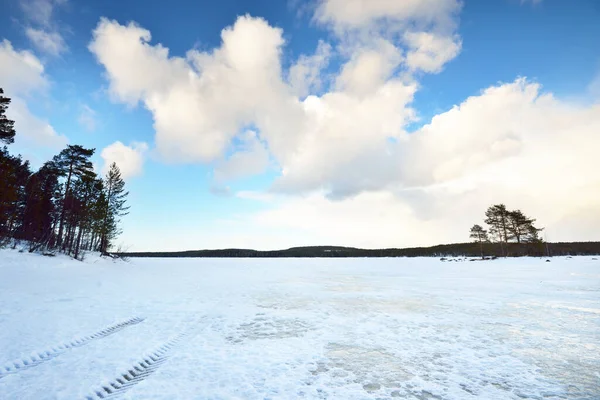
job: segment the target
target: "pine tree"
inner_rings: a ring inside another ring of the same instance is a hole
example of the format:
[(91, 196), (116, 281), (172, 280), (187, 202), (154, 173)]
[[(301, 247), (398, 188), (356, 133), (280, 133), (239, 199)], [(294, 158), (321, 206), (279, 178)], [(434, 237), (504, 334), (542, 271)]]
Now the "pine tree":
[(540, 232), (544, 229), (542, 228), (537, 228), (531, 224), (528, 224), (526, 232), (524, 241), (528, 243), (542, 243), (543, 241), (539, 236), (539, 232)]
[(11, 99), (3, 96), (4, 91), (0, 87), (0, 143), (11, 144), (14, 142), (14, 138), (16, 133), (14, 129), (14, 122), (6, 117), (5, 113), (11, 101)]
[(122, 178), (120, 171), (117, 165), (113, 161), (105, 178), (104, 183), (106, 198), (101, 240), (101, 252), (105, 254), (110, 247), (111, 242), (120, 232), (118, 226), (119, 218), (128, 214), (129, 207), (125, 206), (126, 198), (129, 193), (125, 191), (124, 187), (125, 183)]
[(484, 259), (483, 250), (483, 243), (489, 241), (487, 233), (488, 232), (481, 227), (481, 226), (476, 224), (471, 228), (470, 233), (470, 237), (474, 239), (475, 242), (479, 243), (480, 247), (480, 250), (482, 259)]
[(14, 236), (20, 221), (20, 216), (24, 208), (26, 199), (25, 194), (25, 185), (31, 173), (28, 161), (23, 161), (20, 156), (13, 156), (9, 154), (7, 148), (4, 147), (0, 149), (0, 238), (6, 238)]
[(498, 204), (489, 207), (485, 214), (486, 218), (484, 222), (490, 226), (489, 230), (489, 234), (500, 244), (503, 255), (506, 255), (505, 250), (506, 243), (508, 242), (508, 211), (504, 204)]
[(85, 174), (93, 172), (93, 166), (89, 159), (93, 154), (96, 149), (86, 149), (78, 145), (69, 145), (60, 153), (54, 157), (53, 161), (61, 177), (66, 177), (65, 187), (61, 211), (56, 246), (65, 248), (63, 233), (68, 200), (73, 198), (70, 192), (73, 177), (80, 177)]
[(517, 243), (521, 243), (524, 241), (528, 241), (529, 236), (533, 233), (537, 239), (537, 233), (541, 230), (534, 227), (533, 224), (536, 220), (527, 217), (519, 210), (518, 210), (508, 212), (508, 223), (509, 239), (513, 239), (517, 241)]
[[(118, 226), (119, 218), (127, 214), (129, 208), (125, 204), (128, 193), (124, 188), (124, 183), (118, 168), (113, 162), (104, 182), (95, 175), (90, 159), (95, 150), (76, 145), (69, 145), (50, 161), (45, 163), (36, 173), (31, 173), (28, 161), (23, 161), (21, 156), (11, 156), (6, 146), (0, 148), (0, 245), (12, 238), (28, 240), (32, 252), (43, 246), (57, 248), (78, 258), (82, 249), (100, 250), (105, 252), (110, 248), (111, 242), (120, 232)], [(4, 92), (0, 88), (0, 143), (11, 144), (15, 139), (14, 122), (6, 118), (5, 114), (11, 99), (1, 96)]]
[(58, 182), (58, 172), (52, 162), (46, 162), (40, 169), (29, 178), (26, 187), (26, 201), (25, 208), (22, 219), (22, 231), (21, 235), (23, 239), (30, 241), (30, 251), (34, 251), (43, 245), (47, 245), (52, 238), (53, 228), (58, 216), (57, 211), (60, 200), (60, 186)]
[(79, 208), (77, 218), (78, 232), (75, 244), (74, 256), (77, 260), (79, 256), (83, 234), (88, 232), (91, 226), (90, 218), (93, 214), (93, 198), (102, 187), (102, 181), (98, 179), (96, 174), (92, 172), (81, 177), (77, 183), (74, 191), (78, 198)]
[(485, 223), (490, 226), (490, 231), (494, 233), (498, 238), (500, 242), (506, 243), (508, 240), (508, 233), (509, 221), (508, 223), (509, 212), (504, 204), (500, 204), (489, 207), (485, 214), (486, 218)]

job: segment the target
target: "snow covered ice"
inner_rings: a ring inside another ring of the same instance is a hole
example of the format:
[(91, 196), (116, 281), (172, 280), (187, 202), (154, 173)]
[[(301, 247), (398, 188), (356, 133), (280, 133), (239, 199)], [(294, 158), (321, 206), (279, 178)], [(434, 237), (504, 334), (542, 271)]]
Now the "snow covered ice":
[(431, 258), (343, 259), (132, 259), (128, 262), (106, 260), (92, 255), (83, 263), (60, 256), (52, 258), (0, 249), (0, 398), (5, 399), (276, 399), (600, 399), (600, 261), (592, 257), (554, 258), (550, 263), (534, 258), (503, 259), (484, 262), (445, 262)]

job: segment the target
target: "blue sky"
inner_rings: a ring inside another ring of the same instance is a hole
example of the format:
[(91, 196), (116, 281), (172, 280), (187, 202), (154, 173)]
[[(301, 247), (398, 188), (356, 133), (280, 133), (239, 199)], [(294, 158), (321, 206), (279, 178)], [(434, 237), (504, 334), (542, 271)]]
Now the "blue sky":
[(375, 247), (424, 245), (467, 240), (468, 227), (481, 221), (486, 206), (499, 201), (537, 217), (549, 240), (598, 240), (600, 179), (592, 172), (600, 166), (591, 149), (599, 143), (600, 109), (600, 4), (595, 1), (477, 1), (437, 0), (403, 2), (355, 0), (283, 1), (157, 2), (88, 2), (84, 5), (71, 0), (14, 0), (3, 3), (0, 15), (0, 83), (14, 100), (10, 115), (16, 120), (17, 141), (12, 148), (37, 164), (55, 154), (68, 142), (96, 148), (94, 160), (99, 173), (109, 161), (116, 161), (126, 175), (131, 213), (124, 220), (120, 244), (134, 250), (176, 250), (224, 247), (278, 248), (299, 245), (330, 244)]

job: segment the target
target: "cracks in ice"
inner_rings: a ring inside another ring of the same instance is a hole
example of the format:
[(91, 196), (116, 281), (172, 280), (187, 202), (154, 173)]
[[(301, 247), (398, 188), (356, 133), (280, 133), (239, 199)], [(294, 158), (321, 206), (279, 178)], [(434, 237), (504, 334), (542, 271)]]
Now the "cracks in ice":
[(0, 367), (0, 379), (7, 375), (16, 373), (21, 371), (38, 365), (56, 357), (70, 349), (83, 346), (94, 340), (103, 338), (113, 334), (127, 327), (141, 323), (145, 318), (134, 317), (116, 324), (109, 326), (94, 333), (88, 336), (84, 336), (70, 341), (64, 342), (60, 344), (41, 351), (34, 352), (31, 356), (18, 358)]
[(399, 390), (403, 383), (410, 381), (414, 376), (404, 365), (404, 361), (382, 348), (368, 348), (356, 345), (350, 345), (335, 343), (329, 343), (326, 347), (326, 360), (317, 363), (311, 373), (314, 379), (323, 374), (327, 375), (340, 385), (344, 386), (350, 384), (360, 384), (366, 393), (378, 393), (389, 390), (396, 389), (390, 396), (395, 397), (400, 394), (405, 395), (404, 391)]
[(227, 340), (233, 343), (241, 343), (246, 340), (275, 339), (294, 338), (303, 336), (312, 328), (308, 323), (296, 318), (276, 318), (268, 317), (262, 313), (258, 313), (253, 320), (247, 323), (240, 324), (233, 335), (226, 337)]

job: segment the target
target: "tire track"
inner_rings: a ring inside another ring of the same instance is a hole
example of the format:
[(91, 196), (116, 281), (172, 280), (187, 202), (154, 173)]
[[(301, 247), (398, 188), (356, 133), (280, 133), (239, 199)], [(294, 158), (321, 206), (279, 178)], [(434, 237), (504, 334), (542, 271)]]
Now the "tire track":
[(144, 380), (153, 373), (172, 356), (173, 352), (178, 346), (183, 345), (200, 332), (200, 330), (210, 329), (214, 324), (204, 325), (208, 318), (204, 316), (199, 318), (190, 318), (182, 322), (183, 327), (179, 333), (166, 342), (149, 353), (127, 369), (118, 374), (116, 378), (100, 385), (89, 395), (83, 399), (88, 400), (111, 399), (118, 397), (131, 388)]
[(35, 352), (30, 356), (19, 358), (12, 361), (0, 368), (0, 379), (8, 375), (16, 373), (31, 368), (56, 357), (68, 350), (73, 348), (80, 347), (92, 341), (106, 337), (128, 327), (142, 322), (145, 318), (134, 317), (119, 323), (109, 326), (94, 333), (92, 335), (80, 337), (67, 342), (62, 343), (45, 350)]
[(158, 369), (170, 356), (171, 350), (179, 344), (182, 340), (188, 336), (188, 332), (183, 332), (152, 351), (125, 371), (121, 373), (114, 379), (94, 390), (92, 394), (85, 397), (85, 400), (109, 399), (114, 398), (122, 394), (133, 386), (141, 382)]

